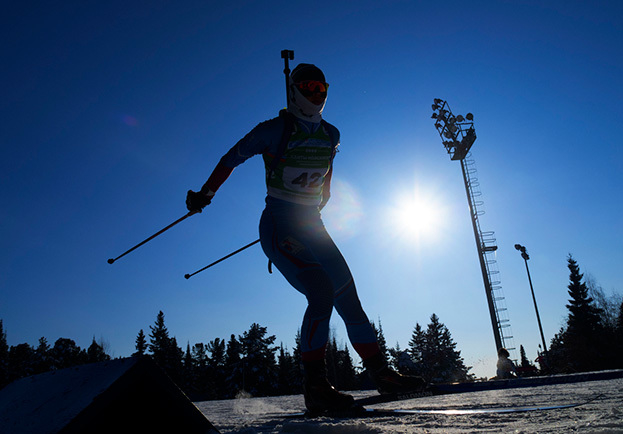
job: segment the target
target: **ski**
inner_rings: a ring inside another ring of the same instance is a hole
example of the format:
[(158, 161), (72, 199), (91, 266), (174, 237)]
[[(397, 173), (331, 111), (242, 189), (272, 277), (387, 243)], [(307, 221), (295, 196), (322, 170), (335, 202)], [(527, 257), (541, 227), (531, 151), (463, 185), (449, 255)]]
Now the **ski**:
[(406, 392), (390, 394), (380, 394), (356, 399), (355, 404), (359, 406), (364, 406), (383, 403), (420, 398), (441, 394), (439, 390), (431, 387), (421, 391)]
[(505, 414), (510, 413), (520, 413), (538, 411), (543, 411), (574, 408), (587, 404), (599, 398), (604, 395), (599, 395), (585, 401), (566, 404), (554, 405), (527, 406), (515, 407), (494, 407), (472, 408), (445, 409), (441, 408), (428, 409), (370, 409), (362, 407), (354, 407), (354, 409), (331, 412), (312, 413), (308, 412), (299, 412), (282, 415), (286, 419), (295, 419), (325, 417), (337, 419), (358, 418), (389, 417), (430, 414), (446, 415), (450, 416), (455, 415)]
[(623, 378), (623, 369), (615, 370), (570, 374), (564, 374), (534, 377), (522, 377), (510, 379), (476, 382), (454, 383), (442, 383), (430, 384), (422, 391), (408, 392), (393, 394), (374, 395), (354, 400), (356, 405), (365, 406), (376, 404), (440, 395), (466, 393), (494, 390), (502, 390), (518, 388), (536, 387), (559, 384), (566, 384), (591, 381), (601, 381), (620, 378)]

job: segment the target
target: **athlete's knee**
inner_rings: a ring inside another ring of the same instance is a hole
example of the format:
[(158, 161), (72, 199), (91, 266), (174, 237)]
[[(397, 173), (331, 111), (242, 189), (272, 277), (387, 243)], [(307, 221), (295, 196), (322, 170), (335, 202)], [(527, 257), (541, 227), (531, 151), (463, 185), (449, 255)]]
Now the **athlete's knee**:
[(334, 287), (327, 273), (322, 268), (311, 268), (300, 272), (297, 276), (298, 280), (304, 288), (306, 297), (307, 297), (309, 306), (313, 309), (315, 314), (332, 311), (334, 300)]
[(339, 293), (334, 302), (335, 307), (339, 315), (343, 318), (345, 322), (357, 323), (368, 322), (367, 317), (361, 303), (354, 285), (352, 283), (349, 287)]

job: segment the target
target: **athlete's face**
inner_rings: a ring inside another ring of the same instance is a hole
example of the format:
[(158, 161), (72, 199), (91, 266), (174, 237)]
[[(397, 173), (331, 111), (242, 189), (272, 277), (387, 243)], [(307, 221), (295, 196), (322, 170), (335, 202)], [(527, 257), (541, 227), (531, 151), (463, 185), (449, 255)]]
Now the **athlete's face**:
[(306, 97), (309, 101), (316, 105), (320, 105), (323, 104), (327, 96), (327, 92), (323, 93), (316, 92), (311, 95)]
[(320, 105), (323, 104), (327, 96), (328, 84), (324, 82), (315, 80), (308, 80), (300, 82), (295, 83), (300, 92), (311, 102), (316, 105)]

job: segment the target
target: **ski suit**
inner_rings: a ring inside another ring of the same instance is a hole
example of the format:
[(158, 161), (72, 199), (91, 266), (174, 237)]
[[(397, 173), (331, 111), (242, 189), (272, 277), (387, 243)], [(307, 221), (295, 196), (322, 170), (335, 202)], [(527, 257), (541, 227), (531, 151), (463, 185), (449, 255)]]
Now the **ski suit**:
[(295, 119), (295, 128), (288, 141), (286, 149), (273, 170), (271, 166), (273, 159), (277, 157), (285, 126), (283, 115), (259, 124), (224, 155), (206, 183), (206, 187), (215, 192), (235, 168), (252, 156), (262, 154), (265, 163), (267, 188), (266, 206), (261, 217), (259, 228), (261, 244), (264, 252), (289, 283), (306, 297), (308, 302), (301, 330), (301, 350), (303, 362), (324, 359), (329, 333), (329, 320), (334, 306), (345, 323), (350, 342), (363, 360), (380, 353), (376, 335), (360, 303), (353, 278), (343, 257), (326, 230), (322, 221), (320, 211), (328, 199), (333, 160), (339, 141), (339, 130), (328, 123), (313, 123), (299, 119)]

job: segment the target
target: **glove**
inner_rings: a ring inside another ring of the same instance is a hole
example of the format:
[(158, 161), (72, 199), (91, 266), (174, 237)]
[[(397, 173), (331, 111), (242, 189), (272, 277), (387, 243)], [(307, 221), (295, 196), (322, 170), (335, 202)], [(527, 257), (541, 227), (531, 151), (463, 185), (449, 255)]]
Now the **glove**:
[(211, 200), (214, 194), (205, 194), (201, 192), (195, 192), (191, 190), (187, 191), (186, 205), (188, 210), (192, 212), (201, 212), (204, 207), (211, 203)]

